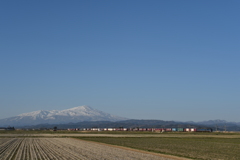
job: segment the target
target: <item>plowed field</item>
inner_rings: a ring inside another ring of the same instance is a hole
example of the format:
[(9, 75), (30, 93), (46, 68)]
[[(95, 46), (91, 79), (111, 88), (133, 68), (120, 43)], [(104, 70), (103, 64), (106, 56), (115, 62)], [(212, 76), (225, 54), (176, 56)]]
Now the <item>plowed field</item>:
[(77, 140), (69, 138), (0, 138), (0, 159), (3, 160), (82, 160), (115, 160), (133, 160), (137, 159), (142, 160), (168, 160), (171, 158), (166, 158), (155, 155), (128, 150), (104, 145), (85, 141)]

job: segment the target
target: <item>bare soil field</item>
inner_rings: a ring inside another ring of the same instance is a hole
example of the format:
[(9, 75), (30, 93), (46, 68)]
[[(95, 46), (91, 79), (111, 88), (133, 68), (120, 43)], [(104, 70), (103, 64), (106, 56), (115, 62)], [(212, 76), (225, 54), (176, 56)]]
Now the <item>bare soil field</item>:
[(161, 157), (157, 155), (134, 151), (116, 147), (90, 142), (68, 138), (0, 138), (0, 159), (3, 160), (104, 160), (136, 160), (134, 159), (143, 160), (169, 160), (172, 158)]

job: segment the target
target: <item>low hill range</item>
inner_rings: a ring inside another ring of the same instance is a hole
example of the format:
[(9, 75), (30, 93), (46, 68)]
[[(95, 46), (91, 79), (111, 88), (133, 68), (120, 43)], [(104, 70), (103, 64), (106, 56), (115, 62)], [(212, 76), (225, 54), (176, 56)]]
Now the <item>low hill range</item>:
[(194, 125), (208, 126), (209, 127), (216, 131), (240, 131), (240, 122), (229, 122), (225, 120), (221, 120), (217, 119), (218, 120), (211, 120), (199, 122), (184, 122), (187, 123)]
[(229, 131), (240, 131), (240, 122), (228, 122), (224, 120), (213, 120), (198, 122), (189, 121), (187, 122), (172, 121), (154, 120), (143, 120), (129, 119), (109, 114), (92, 108), (88, 106), (81, 106), (63, 110), (53, 110), (49, 111), (43, 110), (26, 113), (21, 114), (17, 116), (3, 119), (0, 119), (0, 127), (12, 126), (16, 128), (32, 128), (36, 129), (45, 128), (52, 128), (56, 126), (61, 129), (74, 128), (116, 128), (120, 127), (129, 128), (137, 128), (135, 127), (144, 128), (191, 128), (189, 127), (198, 128), (212, 128), (213, 130), (224, 131), (224, 130)]
[(210, 125), (205, 124), (201, 124), (201, 122), (197, 123), (197, 122), (192, 123), (186, 122), (166, 121), (160, 120), (146, 120), (128, 119), (130, 120), (118, 121), (114, 121), (116, 122), (110, 121), (86, 121), (74, 123), (60, 124), (42, 124), (22, 127), (22, 128), (29, 129), (39, 129), (52, 128), (57, 127), (58, 129), (79, 128), (212, 128), (214, 132), (215, 131), (240, 131), (240, 125), (230, 123), (226, 123), (223, 125), (217, 123), (215, 124), (208, 124)]

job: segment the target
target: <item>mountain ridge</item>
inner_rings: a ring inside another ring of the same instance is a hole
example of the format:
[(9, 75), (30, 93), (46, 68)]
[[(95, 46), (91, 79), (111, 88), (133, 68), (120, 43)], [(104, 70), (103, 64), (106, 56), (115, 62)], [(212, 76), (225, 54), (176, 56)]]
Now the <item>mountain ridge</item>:
[[(132, 119), (128, 119), (128, 120), (112, 122), (108, 121), (87, 121), (74, 123), (62, 124), (42, 124), (30, 126), (26, 126), (22, 128), (29, 129), (47, 129), (56, 127), (60, 129), (77, 128), (117, 128), (121, 127), (128, 128), (212, 128), (214, 132), (215, 131), (240, 131), (240, 125), (230, 123), (223, 124), (225, 125), (217, 124), (212, 125), (202, 124), (193, 123), (179, 122), (174, 121), (154, 120), (146, 120)], [(215, 120), (211, 120), (209, 121), (213, 121)], [(216, 125), (217, 125), (217, 129), (216, 126)]]
[(92, 108), (89, 106), (85, 105), (83, 106), (73, 107), (73, 108), (62, 110), (41, 110), (25, 113), (23, 113), (13, 117), (2, 119), (0, 119), (0, 124), (3, 126), (18, 126), (35, 125), (43, 123), (53, 124), (57, 123), (62, 124), (70, 123), (70, 122), (74, 123), (84, 121), (115, 121), (126, 120), (127, 118), (120, 117), (103, 112)]

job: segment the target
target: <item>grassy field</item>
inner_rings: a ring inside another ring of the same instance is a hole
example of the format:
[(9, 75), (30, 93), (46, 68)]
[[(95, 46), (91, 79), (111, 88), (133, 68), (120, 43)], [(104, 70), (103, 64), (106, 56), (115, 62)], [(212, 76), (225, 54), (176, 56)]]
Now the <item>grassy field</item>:
[(0, 134), (160, 134), (156, 132), (146, 132), (130, 131), (58, 131), (42, 130), (16, 130), (12, 131), (0, 131)]
[(93, 141), (122, 146), (143, 150), (153, 152), (166, 154), (195, 159), (201, 159), (208, 160), (206, 159), (217, 160), (221, 159), (226, 160), (240, 160), (240, 138), (212, 138), (190, 137), (148, 137), (134, 138), (130, 137), (120, 138), (98, 137), (87, 137), (85, 138), (81, 137), (80, 139)]

